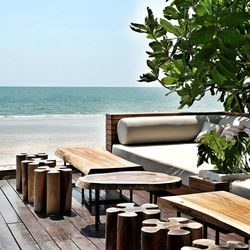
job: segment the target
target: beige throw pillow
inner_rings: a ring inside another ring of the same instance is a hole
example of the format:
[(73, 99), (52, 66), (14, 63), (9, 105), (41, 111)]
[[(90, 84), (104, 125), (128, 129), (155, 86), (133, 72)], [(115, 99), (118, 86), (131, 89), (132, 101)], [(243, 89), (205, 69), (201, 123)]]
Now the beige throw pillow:
[(217, 124), (209, 122), (210, 121), (206, 121), (203, 126), (202, 129), (197, 136), (195, 140), (195, 142), (199, 142), (202, 136), (209, 132), (213, 130), (215, 130), (217, 134), (220, 134), (223, 128), (223, 127)]
[(244, 126), (240, 126), (239, 124), (239, 126), (233, 125), (228, 125), (225, 127), (224, 128), (221, 134), (222, 135), (223, 135), (227, 138), (225, 139), (232, 140), (234, 136), (238, 134), (238, 133), (244, 129)]

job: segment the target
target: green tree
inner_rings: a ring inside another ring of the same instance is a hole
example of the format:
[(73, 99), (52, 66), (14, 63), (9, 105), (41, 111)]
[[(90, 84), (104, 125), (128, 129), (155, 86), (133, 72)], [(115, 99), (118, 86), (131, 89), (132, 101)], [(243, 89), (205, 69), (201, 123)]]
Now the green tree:
[(172, 0), (163, 11), (164, 17), (159, 19), (155, 18), (150, 8), (147, 8), (147, 14), (144, 24), (131, 23), (131, 29), (140, 33), (145, 33), (150, 42), (149, 44), (150, 50), (146, 52), (148, 56), (147, 64), (151, 72), (141, 75), (139, 81), (146, 82), (151, 82), (158, 81), (171, 92), (176, 92), (180, 97), (180, 108), (186, 106), (191, 106), (194, 102), (199, 100), (208, 92), (219, 95), (219, 101), (223, 102), (226, 111), (245, 112), (250, 113), (250, 14), (250, 0)]

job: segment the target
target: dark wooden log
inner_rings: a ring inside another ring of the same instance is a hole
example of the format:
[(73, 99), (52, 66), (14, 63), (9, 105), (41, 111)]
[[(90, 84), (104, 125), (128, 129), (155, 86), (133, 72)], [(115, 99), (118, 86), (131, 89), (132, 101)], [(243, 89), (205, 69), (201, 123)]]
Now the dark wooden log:
[(142, 212), (142, 218), (140, 227), (142, 227), (142, 222), (143, 220), (152, 219), (156, 219), (160, 220), (161, 212), (161, 211), (156, 204), (147, 203), (142, 205), (141, 204)]
[(171, 228), (169, 232), (168, 231), (167, 242), (167, 249), (170, 250), (174, 249), (175, 250), (179, 250), (183, 247), (186, 246), (190, 246), (191, 244), (191, 239), (190, 232), (186, 230), (176, 228)]
[(28, 164), (32, 162), (33, 161), (25, 160), (21, 162), (21, 166), (22, 178), (22, 187), (23, 201), (27, 201), (28, 199)]
[(46, 212), (46, 177), (47, 171), (43, 169), (35, 169), (34, 172), (34, 211), (38, 213), (43, 214)]
[[(151, 227), (144, 226), (141, 230), (141, 250), (150, 250), (152, 249), (163, 250), (167, 249), (167, 235), (169, 230), (168, 227), (164, 228), (156, 227), (151, 226)], [(154, 220), (147, 220), (148, 222)]]
[(137, 214), (133, 212), (124, 212), (126, 213), (122, 213), (118, 214), (117, 229), (117, 250), (136, 250), (140, 249), (140, 231), (138, 227), (139, 222)]
[(28, 160), (32, 160), (36, 158), (37, 158), (35, 154), (27, 154), (25, 159)]
[(54, 168), (56, 165), (56, 160), (46, 160), (45, 162), (45, 166), (47, 166), (51, 168)]
[(120, 211), (116, 208), (111, 207), (106, 210), (106, 223), (105, 238), (106, 240), (105, 245), (106, 243), (105, 248), (107, 250), (116, 250), (117, 244), (117, 223), (118, 213), (120, 213)]
[(60, 171), (56, 170), (51, 170), (47, 172), (47, 188), (46, 211), (47, 215), (55, 215), (55, 216), (60, 214)]
[(249, 246), (243, 242), (239, 241), (227, 241), (227, 242), (225, 246), (223, 244), (223, 247), (226, 247), (231, 249), (231, 248), (235, 250), (245, 249), (249, 249)]
[(17, 154), (16, 157), (16, 190), (20, 192), (21, 194), (22, 190), (22, 180), (21, 163), (24, 159), (25, 161), (26, 153), (20, 153), (22, 154)]
[(33, 162), (28, 164), (28, 199), (29, 203), (33, 204), (34, 202), (34, 171), (37, 167), (38, 169), (38, 162)]
[(141, 240), (140, 239), (141, 235), (140, 231), (142, 226), (142, 221), (149, 218), (155, 218), (159, 219), (160, 217), (160, 210), (159, 210), (157, 205), (155, 204), (151, 204), (147, 203), (140, 206), (134, 206), (134, 203), (120, 203), (119, 205), (118, 203), (116, 208), (111, 208), (107, 209), (106, 241), (106, 249), (116, 249), (116, 245), (118, 245), (114, 243), (117, 242), (117, 238), (116, 233), (113, 232), (116, 231), (115, 227), (116, 229), (117, 227), (117, 232), (120, 230), (117, 225), (118, 217), (117, 219), (118, 214), (127, 213), (132, 213), (136, 214), (137, 228), (135, 233), (136, 237), (136, 242), (138, 242), (138, 246), (137, 244), (138, 249), (140, 249), (140, 244)]
[(68, 215), (71, 214), (72, 200), (72, 169), (68, 168), (64, 169), (60, 169), (60, 178), (61, 198), (60, 196), (61, 202), (61, 212)]
[(195, 247), (202, 248), (200, 249), (205, 249), (211, 246), (215, 246), (216, 245), (214, 240), (210, 239), (196, 239), (198, 240), (194, 240), (192, 244)]
[(198, 248), (189, 246), (184, 246), (186, 247), (182, 247), (181, 250), (199, 250), (202, 248)]
[(183, 224), (187, 224), (189, 222), (188, 218), (182, 217), (170, 217), (169, 216), (168, 221), (173, 222), (177, 222)]
[(38, 158), (44, 159), (44, 160), (48, 159), (48, 154), (46, 153), (37, 153), (34, 155)]
[(201, 223), (194, 222), (190, 222), (190, 223), (183, 224), (183, 227), (182, 224), (180, 228), (183, 229), (188, 230), (191, 234), (191, 242), (195, 241), (193, 240), (201, 239), (203, 235), (203, 227)]

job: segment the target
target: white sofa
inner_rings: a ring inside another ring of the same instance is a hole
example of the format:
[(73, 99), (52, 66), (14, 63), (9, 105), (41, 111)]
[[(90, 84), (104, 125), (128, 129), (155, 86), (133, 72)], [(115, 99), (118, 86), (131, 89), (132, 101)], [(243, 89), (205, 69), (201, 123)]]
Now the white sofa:
[[(143, 166), (145, 170), (152, 171), (163, 172), (172, 175), (180, 176), (184, 185), (188, 186), (189, 176), (198, 174), (200, 169), (212, 169), (212, 165), (204, 164), (198, 168), (197, 165), (197, 144), (194, 140), (201, 130), (205, 121), (208, 120), (213, 123), (225, 126), (229, 124), (232, 125), (241, 125), (250, 129), (250, 116), (246, 117), (229, 113), (220, 112), (218, 113), (178, 113), (174, 114), (170, 113), (162, 114), (158, 117), (156, 114), (143, 116), (143, 113), (136, 117), (136, 114), (128, 115), (124, 117), (120, 115), (107, 115), (107, 131), (109, 127), (110, 120), (116, 121), (111, 124), (111, 132), (107, 132), (107, 150), (112, 149), (112, 153), (130, 161), (134, 162)], [(111, 140), (111, 148), (108, 147)]]

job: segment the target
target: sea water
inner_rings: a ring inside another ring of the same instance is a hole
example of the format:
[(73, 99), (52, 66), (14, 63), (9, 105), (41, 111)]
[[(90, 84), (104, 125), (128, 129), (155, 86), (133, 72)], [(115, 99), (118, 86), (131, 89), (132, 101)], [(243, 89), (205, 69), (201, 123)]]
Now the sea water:
[[(0, 87), (0, 117), (25, 116), (66, 116), (90, 114), (118, 113), (123, 112), (171, 112), (178, 111), (179, 102), (179, 98), (176, 94), (166, 95), (167, 91), (165, 88), (137, 87)], [(208, 95), (190, 108), (185, 108), (181, 111), (223, 111), (222, 105), (218, 102), (216, 97)]]

